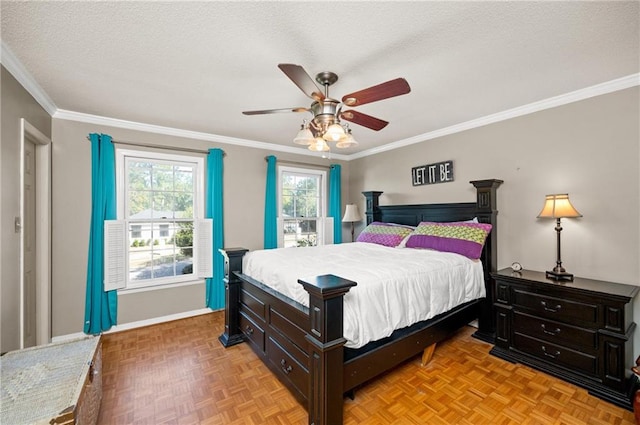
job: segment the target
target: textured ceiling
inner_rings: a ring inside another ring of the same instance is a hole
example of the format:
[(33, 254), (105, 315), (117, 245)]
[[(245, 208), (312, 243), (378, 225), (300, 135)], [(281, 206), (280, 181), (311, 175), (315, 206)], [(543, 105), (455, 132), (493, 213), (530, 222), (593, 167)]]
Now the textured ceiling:
[(278, 63), (301, 64), (311, 76), (322, 71), (334, 71), (340, 78), (329, 90), (333, 98), (401, 76), (407, 79), (412, 89), (410, 94), (357, 107), (359, 111), (391, 122), (380, 133), (352, 124), (359, 147), (337, 152), (350, 154), (419, 136), (472, 120), (637, 73), (640, 65), (639, 2), (542, 2), (56, 2), (1, 2), (1, 40), (59, 109), (258, 142), (294, 146), (291, 141), (306, 113), (245, 116), (240, 113), (247, 110), (310, 106), (311, 101), (277, 68)]

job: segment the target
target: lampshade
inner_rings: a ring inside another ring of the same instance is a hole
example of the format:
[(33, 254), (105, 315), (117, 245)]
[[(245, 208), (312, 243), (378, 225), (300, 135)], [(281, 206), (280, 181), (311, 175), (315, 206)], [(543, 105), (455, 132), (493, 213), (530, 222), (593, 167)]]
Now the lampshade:
[(307, 146), (313, 143), (314, 141), (314, 137), (311, 131), (307, 128), (303, 127), (298, 133), (294, 139), (293, 140), (294, 143)]
[(324, 140), (336, 142), (340, 140), (345, 134), (344, 130), (340, 124), (336, 123), (332, 124), (327, 129), (323, 136)]
[(572, 205), (569, 200), (568, 194), (553, 194), (551, 195), (546, 195), (545, 199), (545, 203), (542, 210), (537, 217), (540, 218), (570, 218), (583, 217)]
[(318, 152), (329, 151), (330, 149), (326, 142), (323, 138), (319, 137), (316, 137), (308, 147), (309, 150)]
[(358, 142), (354, 139), (351, 133), (351, 132), (350, 128), (347, 133), (336, 143), (336, 147), (341, 148), (347, 148), (353, 146), (357, 146)]
[(358, 208), (356, 204), (349, 204), (347, 205), (346, 206), (345, 213), (342, 219), (342, 222), (354, 222), (361, 221), (362, 219), (358, 210)]

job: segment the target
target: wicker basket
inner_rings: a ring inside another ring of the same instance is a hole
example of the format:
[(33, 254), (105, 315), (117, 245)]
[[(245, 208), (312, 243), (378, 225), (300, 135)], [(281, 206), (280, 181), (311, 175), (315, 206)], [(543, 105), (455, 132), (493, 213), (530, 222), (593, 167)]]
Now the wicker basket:
[(102, 362), (100, 336), (51, 344), (10, 352), (0, 358), (0, 366), (2, 383), (0, 413), (1, 423), (14, 424), (71, 424), (94, 425), (97, 421), (102, 395)]

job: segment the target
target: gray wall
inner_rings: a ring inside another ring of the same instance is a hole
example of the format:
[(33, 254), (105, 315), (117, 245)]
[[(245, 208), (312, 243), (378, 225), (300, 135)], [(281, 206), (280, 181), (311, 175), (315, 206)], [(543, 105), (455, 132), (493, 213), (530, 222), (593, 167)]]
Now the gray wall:
[(0, 290), (1, 328), (0, 353), (20, 348), (19, 324), (20, 320), (20, 290), (19, 283), (20, 235), (14, 231), (14, 217), (20, 216), (20, 172), (21, 118), (25, 119), (49, 138), (51, 134), (51, 117), (15, 79), (2, 65), (0, 72), (0, 176), (1, 199), (0, 212)]
[[(380, 204), (400, 204), (475, 201), (474, 188), (467, 182), (478, 179), (497, 178), (505, 181), (498, 191), (498, 264), (501, 269), (518, 260), (526, 269), (545, 271), (555, 266), (556, 248), (555, 220), (535, 218), (542, 208), (545, 194), (568, 193), (573, 204), (584, 218), (562, 220), (562, 261), (568, 271), (583, 277), (639, 285), (640, 241), (640, 176), (640, 89), (636, 87), (624, 90), (424, 142), (399, 149), (351, 161), (350, 190), (351, 195), (367, 190), (384, 191)], [(413, 187), (411, 183), (411, 167), (448, 160), (454, 160), (455, 182)], [(640, 324), (640, 295), (634, 306), (635, 322)], [(640, 331), (636, 330), (634, 344), (636, 356), (640, 353)], [(364, 208), (364, 199), (361, 195), (352, 199)]]
[[(106, 133), (118, 140), (157, 145), (172, 146), (205, 150), (214, 147), (220, 147), (225, 151), (224, 166), (224, 194), (225, 246), (244, 247), (251, 249), (261, 249), (263, 245), (263, 221), (266, 163), (263, 157), (270, 155), (270, 151), (155, 134), (58, 119), (54, 119), (53, 124), (53, 225), (53, 336), (66, 335), (82, 331), (84, 308), (85, 284), (91, 208), (91, 193), (90, 144), (85, 138), (91, 132)], [(203, 284), (118, 295), (118, 325), (200, 309), (204, 307), (205, 292)], [(288, 160), (314, 164), (329, 165), (327, 161), (317, 157), (275, 153), (280, 161)], [(343, 203), (346, 203), (349, 173), (348, 164), (342, 163)], [(345, 239), (350, 236), (350, 228), (345, 225), (343, 231)]]

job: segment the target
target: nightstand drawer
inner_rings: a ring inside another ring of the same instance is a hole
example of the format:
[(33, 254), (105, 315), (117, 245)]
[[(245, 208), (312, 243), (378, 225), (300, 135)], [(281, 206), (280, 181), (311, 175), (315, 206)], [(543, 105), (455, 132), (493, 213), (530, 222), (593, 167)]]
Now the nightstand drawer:
[(538, 358), (557, 366), (561, 366), (592, 376), (597, 376), (597, 357), (595, 356), (580, 352), (558, 345), (517, 333), (514, 333), (514, 348), (520, 351)]
[(563, 323), (550, 320), (543, 319), (520, 312), (513, 312), (513, 328), (515, 332), (574, 349), (595, 354), (597, 347), (597, 334), (595, 330), (580, 328)]
[(514, 300), (513, 302), (514, 306), (520, 306), (531, 310), (531, 313), (540, 315), (544, 317), (568, 323), (588, 326), (596, 328), (598, 324), (598, 307), (597, 305), (575, 300), (557, 298), (550, 296), (546, 296), (531, 292), (518, 288), (514, 288), (513, 293)]

